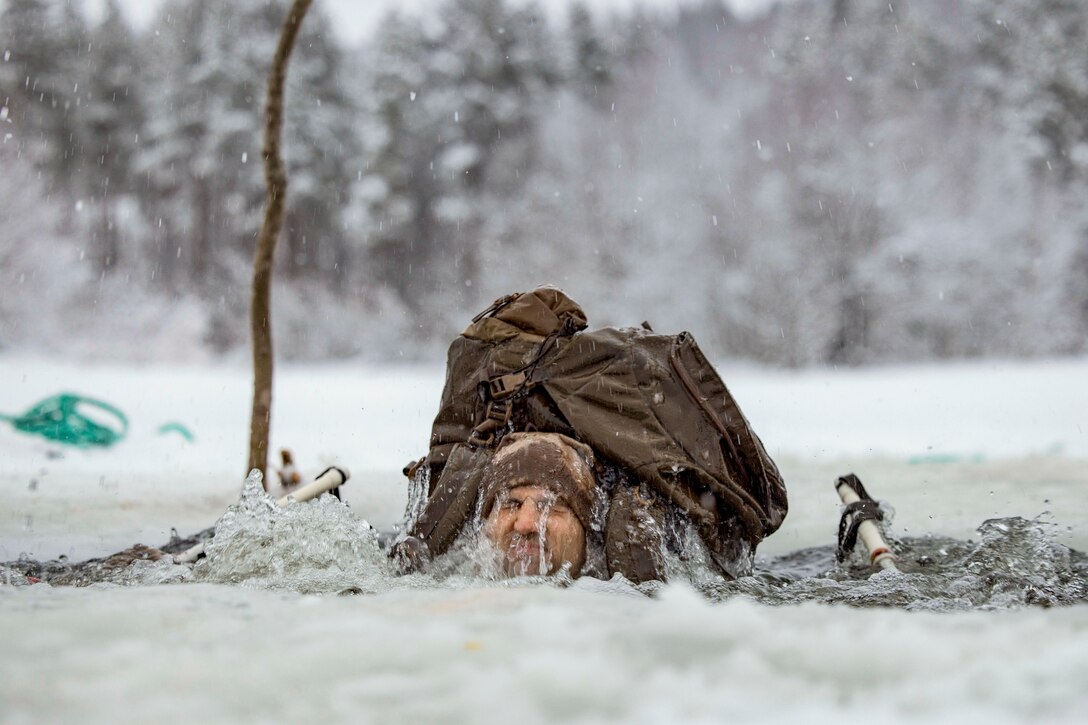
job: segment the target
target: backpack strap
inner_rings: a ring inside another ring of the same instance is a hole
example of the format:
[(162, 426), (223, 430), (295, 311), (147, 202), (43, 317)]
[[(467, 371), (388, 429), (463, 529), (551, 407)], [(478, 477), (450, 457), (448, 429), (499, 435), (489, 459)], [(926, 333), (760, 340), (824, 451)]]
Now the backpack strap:
[(496, 375), (481, 384), (487, 403), (483, 418), (473, 429), (466, 442), (471, 447), (490, 447), (497, 443), (498, 433), (509, 425), (516, 399), (524, 393), (542, 382), (542, 376), (538, 371), (541, 362), (548, 353), (557, 347), (559, 338), (571, 334), (564, 329), (560, 329), (547, 336), (540, 344), (537, 352), (529, 363), (520, 370)]
[(424, 542), (431, 553), (436, 555), (445, 552), (471, 514), (476, 501), (483, 475), (492, 457), (492, 451), (488, 449), (474, 449), (461, 445), (455, 445), (443, 469), (431, 498), (410, 534)]
[(467, 442), (470, 447), (490, 447), (496, 442), (497, 432), (508, 425), (512, 414), (512, 401), (508, 398), (502, 399), (492, 399), (487, 404), (484, 419), (473, 428)]
[(497, 298), (490, 306), (483, 310), (472, 318), (471, 322), (476, 323), (485, 318), (494, 315), (502, 309), (507, 306), (523, 294), (516, 292)]

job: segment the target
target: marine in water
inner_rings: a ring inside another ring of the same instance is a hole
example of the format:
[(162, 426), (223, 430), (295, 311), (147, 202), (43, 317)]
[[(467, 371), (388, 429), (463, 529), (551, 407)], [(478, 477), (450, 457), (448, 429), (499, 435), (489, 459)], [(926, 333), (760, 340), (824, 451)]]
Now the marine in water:
[[(579, 305), (553, 286), (501, 297), (474, 318), (449, 347), (446, 382), (432, 428), (427, 455), (404, 469), (413, 486), (402, 536), (390, 549), (400, 572), (422, 571), (468, 536), (489, 541), (508, 558), (501, 565), (506, 574), (526, 570), (524, 555), (533, 548), (528, 529), (535, 523), (540, 532), (536, 547), (541, 557), (560, 550), (551, 539), (562, 534), (585, 543), (566, 549), (564, 561), (535, 560), (537, 574), (566, 566), (572, 574), (607, 579), (619, 574), (635, 583), (667, 580), (669, 556), (701, 561), (729, 579), (745, 576), (752, 568), (757, 544), (778, 529), (787, 513), (786, 488), (779, 471), (726, 386), (688, 333), (657, 334), (649, 327), (587, 329), (587, 317)], [(513, 496), (495, 514), (496, 490)], [(526, 496), (543, 516), (533, 520), (523, 503)]]
[(561, 434), (528, 432), (509, 434), (497, 450), (485, 476), (482, 512), (484, 535), (497, 551), (499, 570), (508, 576), (556, 573), (565, 566), (573, 577), (580, 575), (586, 560), (586, 532), (591, 526), (596, 482), (592, 471), (593, 453), (588, 447)]

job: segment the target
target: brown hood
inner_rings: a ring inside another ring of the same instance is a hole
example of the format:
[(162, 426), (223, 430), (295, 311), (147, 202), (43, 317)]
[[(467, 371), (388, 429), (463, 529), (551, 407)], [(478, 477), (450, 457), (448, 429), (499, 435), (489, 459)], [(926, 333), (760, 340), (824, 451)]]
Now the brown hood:
[(535, 485), (550, 489), (563, 498), (586, 529), (590, 528), (596, 483), (592, 470), (595, 455), (589, 447), (562, 434), (533, 432), (515, 432), (506, 435), (497, 450), (483, 478), (482, 486), (484, 493), (482, 514), (486, 519), (500, 495), (518, 486)]

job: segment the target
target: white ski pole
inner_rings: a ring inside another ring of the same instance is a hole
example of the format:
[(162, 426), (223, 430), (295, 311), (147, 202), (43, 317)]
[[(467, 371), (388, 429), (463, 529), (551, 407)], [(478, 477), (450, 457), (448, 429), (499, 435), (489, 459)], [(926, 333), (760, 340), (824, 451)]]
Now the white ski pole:
[[(884, 539), (878, 527), (873, 520), (867, 518), (859, 523), (857, 530), (857, 535), (865, 545), (869, 555), (871, 563), (885, 569), (899, 571), (895, 563), (896, 557)], [(851, 482), (857, 478), (853, 476), (844, 476), (837, 481), (836, 490), (845, 505), (849, 505), (863, 500)]]
[(286, 507), (290, 501), (303, 502), (313, 499), (345, 483), (348, 479), (350, 474), (346, 468), (336, 467), (329, 467), (312, 482), (281, 498), (276, 502), (279, 506)]
[[(279, 499), (276, 504), (281, 507), (286, 507), (292, 500), (296, 502), (305, 502), (317, 497), (345, 483), (350, 475), (348, 469), (341, 467), (330, 467), (310, 483), (291, 493)], [(205, 542), (200, 542), (189, 549), (174, 556), (174, 562), (180, 564), (193, 562), (205, 551)]]

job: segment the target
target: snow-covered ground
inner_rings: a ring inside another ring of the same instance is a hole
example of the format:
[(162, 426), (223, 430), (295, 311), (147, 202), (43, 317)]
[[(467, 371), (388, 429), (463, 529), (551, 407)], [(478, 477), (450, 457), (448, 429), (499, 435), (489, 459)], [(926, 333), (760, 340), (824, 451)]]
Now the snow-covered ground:
[[(739, 598), (713, 605), (678, 583), (651, 599), (590, 588), (498, 587), (481, 582), (429, 590), (403, 589), (356, 597), (315, 596), (211, 584), (75, 589), (0, 586), (0, 721), (296, 720), (423, 721), (717, 722), (727, 719), (828, 721), (869, 714), (878, 722), (1080, 722), (1088, 718), (1088, 608), (931, 614), (810, 604), (775, 608)], [(990, 516), (1051, 514), (1060, 542), (1088, 550), (1088, 360), (1044, 362), (998, 362), (794, 373), (723, 364), (719, 370), (786, 475), (792, 508), (784, 528), (759, 549), (765, 555), (833, 542), (839, 507), (831, 486), (834, 477), (852, 470), (895, 508), (894, 533), (942, 533), (964, 538)], [(130, 436), (110, 450), (74, 451), (0, 427), (0, 559), (98, 556), (134, 543), (162, 544), (175, 526), (183, 535), (210, 525), (237, 496), (244, 472), (250, 388), (247, 369), (235, 367), (95, 367), (40, 359), (0, 356), (0, 413), (20, 413), (45, 396), (68, 390), (106, 400), (129, 414)], [(354, 510), (381, 528), (399, 518), (406, 494), (400, 467), (423, 454), (442, 383), (442, 368), (385, 368), (332, 364), (277, 369), (272, 446), (290, 446), (306, 474), (335, 462), (353, 470), (346, 494)], [(166, 422), (181, 422), (195, 434), (194, 442), (156, 429)]]

